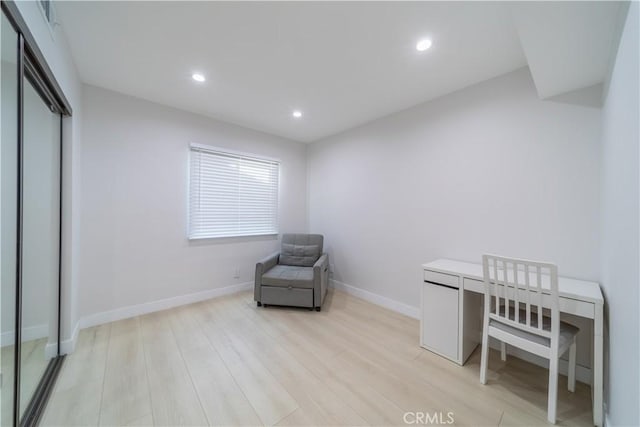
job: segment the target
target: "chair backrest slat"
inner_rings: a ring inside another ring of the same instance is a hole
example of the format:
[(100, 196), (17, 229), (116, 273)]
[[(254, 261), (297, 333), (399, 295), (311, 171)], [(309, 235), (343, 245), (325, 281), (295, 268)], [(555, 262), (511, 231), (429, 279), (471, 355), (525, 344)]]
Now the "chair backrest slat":
[(513, 267), (513, 281), (514, 285), (513, 289), (514, 295), (514, 301), (515, 321), (519, 323), (520, 321), (519, 313), (520, 313), (519, 291), (518, 276), (518, 266), (514, 262)]
[[(494, 291), (496, 300), (495, 301), (495, 310), (496, 314), (499, 314), (500, 300), (499, 296), (500, 294), (499, 292), (495, 292)], [(497, 272), (497, 262), (494, 262), (493, 265), (494, 273), (494, 277), (497, 278), (498, 277)]]
[(525, 272), (524, 271), (525, 276), (526, 304), (526, 324), (531, 326), (531, 293), (530, 278), (530, 274), (529, 265), (525, 264), (524, 268)]
[[(538, 304), (537, 309), (540, 317), (542, 315), (543, 299), (542, 289), (541, 272), (541, 268), (538, 264), (538, 266), (536, 266), (536, 274), (537, 286), (536, 290), (538, 295)], [(542, 323), (544, 322), (539, 321), (538, 324), (538, 329), (542, 330)]]
[[(490, 318), (519, 329), (549, 338), (559, 335), (559, 305), (557, 268), (554, 264), (490, 255), (483, 255), (483, 271), (485, 287), (485, 308), (490, 314)], [(543, 311), (546, 307), (551, 310), (551, 324), (544, 325), (543, 316)], [(495, 305), (491, 307), (492, 299)]]
[[(506, 311), (507, 311), (510, 306), (510, 302), (508, 296), (508, 275), (503, 273), (507, 271), (507, 266), (505, 262), (503, 261), (501, 265), (502, 267), (503, 274), (502, 289), (503, 297), (503, 301)], [(504, 316), (508, 316), (507, 312)]]

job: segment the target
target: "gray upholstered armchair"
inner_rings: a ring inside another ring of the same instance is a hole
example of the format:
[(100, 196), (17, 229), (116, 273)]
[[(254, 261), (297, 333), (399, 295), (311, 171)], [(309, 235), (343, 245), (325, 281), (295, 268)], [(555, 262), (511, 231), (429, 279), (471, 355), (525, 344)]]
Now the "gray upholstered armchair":
[(329, 270), (328, 254), (322, 252), (323, 248), (323, 236), (315, 234), (284, 234), (282, 238), (281, 251), (265, 258), (256, 264), (254, 299), (258, 306), (275, 305), (306, 307), (320, 311), (327, 291)]

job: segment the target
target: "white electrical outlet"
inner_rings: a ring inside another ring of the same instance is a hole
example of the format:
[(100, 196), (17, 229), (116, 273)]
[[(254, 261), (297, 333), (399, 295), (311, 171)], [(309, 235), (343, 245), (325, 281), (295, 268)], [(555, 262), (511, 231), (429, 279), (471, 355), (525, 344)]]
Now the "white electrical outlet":
[(234, 278), (238, 279), (239, 277), (240, 279), (240, 268), (236, 267), (238, 268), (235, 268), (234, 274)]
[(329, 271), (330, 273), (334, 273), (335, 269), (335, 267), (333, 263), (330, 263), (329, 267)]

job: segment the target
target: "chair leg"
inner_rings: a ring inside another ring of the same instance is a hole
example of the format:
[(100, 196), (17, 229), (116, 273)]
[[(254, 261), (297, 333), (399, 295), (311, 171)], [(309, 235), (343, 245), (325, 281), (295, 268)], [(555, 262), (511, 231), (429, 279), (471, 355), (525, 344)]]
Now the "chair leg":
[(570, 347), (569, 352), (569, 356), (568, 379), (568, 390), (571, 392), (575, 392), (575, 382), (576, 360), (576, 343), (575, 337)]
[(481, 384), (486, 384), (486, 380), (488, 364), (488, 353), (489, 348), (488, 341), (488, 334), (485, 332), (483, 332), (483, 336), (481, 352), (480, 380)]
[(501, 342), (501, 359), (502, 361), (506, 361), (507, 356), (506, 349), (506, 344), (505, 342)]
[(558, 368), (559, 360), (556, 354), (556, 358), (552, 356), (550, 360), (549, 373), (548, 401), (548, 421), (553, 424), (557, 423), (556, 422), (557, 399), (558, 383)]

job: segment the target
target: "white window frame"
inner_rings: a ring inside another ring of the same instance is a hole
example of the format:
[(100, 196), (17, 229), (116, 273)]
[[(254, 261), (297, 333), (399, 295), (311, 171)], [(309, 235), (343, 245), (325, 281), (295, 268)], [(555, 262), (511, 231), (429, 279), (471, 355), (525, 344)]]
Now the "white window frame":
[[(188, 220), (187, 235), (189, 240), (217, 239), (263, 236), (273, 236), (279, 234), (280, 187), (280, 169), (281, 163), (279, 159), (255, 154), (232, 150), (225, 148), (195, 143), (189, 143), (188, 170), (188, 176), (187, 174), (188, 186), (187, 196)], [(201, 233), (194, 233), (192, 221), (193, 219), (192, 211), (193, 207), (192, 202), (192, 192), (193, 188), (192, 175), (192, 158), (194, 151), (198, 151), (210, 154), (249, 160), (275, 164), (277, 168), (277, 184), (275, 188), (276, 204), (274, 222), (274, 229), (269, 231), (257, 232), (238, 231), (232, 234), (217, 235), (212, 233), (204, 235)]]

